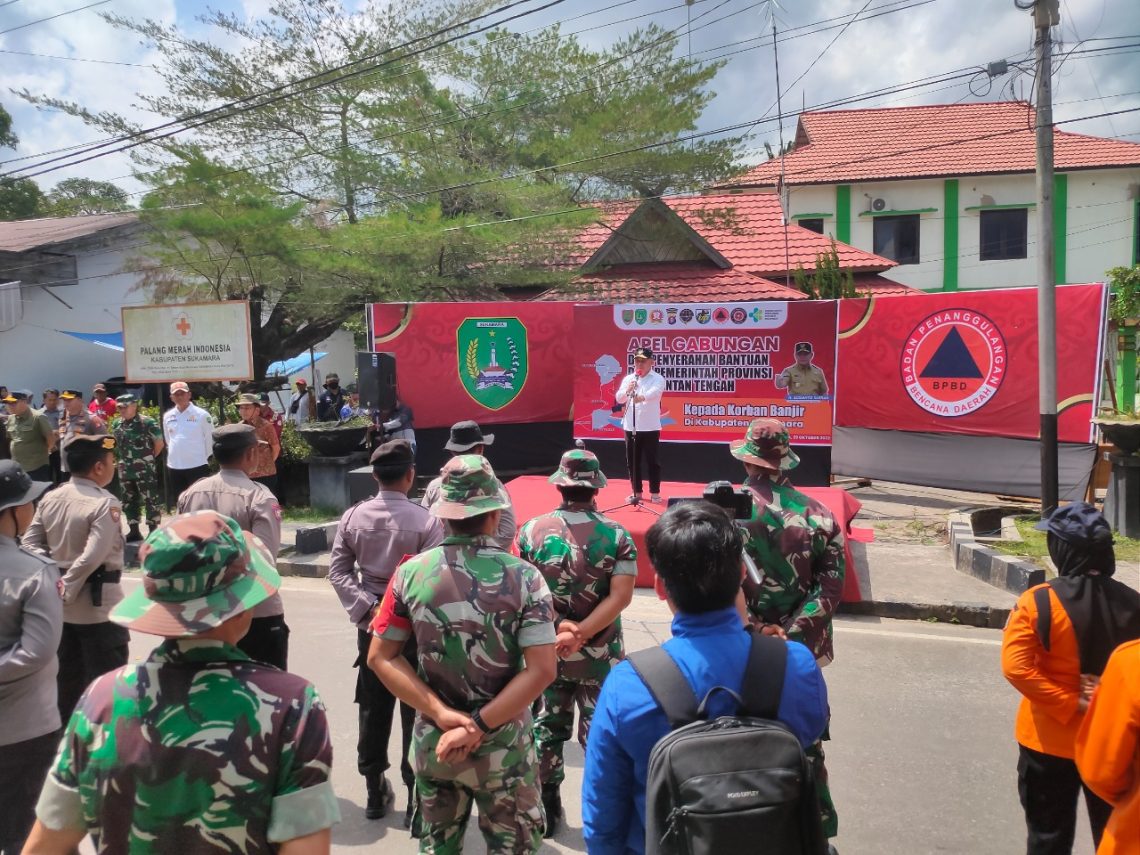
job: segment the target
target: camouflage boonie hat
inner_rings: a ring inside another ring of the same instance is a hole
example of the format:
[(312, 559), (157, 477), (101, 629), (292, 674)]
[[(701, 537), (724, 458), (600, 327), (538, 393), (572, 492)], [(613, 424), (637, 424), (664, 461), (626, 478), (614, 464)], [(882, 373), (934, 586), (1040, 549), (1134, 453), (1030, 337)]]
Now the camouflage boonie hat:
[(167, 637), (189, 637), (214, 628), (268, 599), (280, 586), (280, 577), (267, 556), (266, 547), (252, 534), (242, 531), (235, 521), (212, 510), (180, 515), (150, 534), (139, 550), (139, 560), (144, 572), (144, 584), (132, 592), (111, 611), (110, 619), (134, 630)]
[(238, 407), (245, 405), (260, 406), (260, 400), (257, 395), (250, 393), (243, 393), (238, 396), (235, 402)]
[(462, 454), (452, 458), (441, 470), (442, 480), (440, 488), (440, 499), (431, 508), (433, 514), (443, 519), (464, 519), (508, 507), (503, 487), (486, 458), (475, 454)]
[(773, 471), (784, 471), (792, 469), (799, 464), (799, 458), (790, 448), (790, 439), (787, 429), (780, 420), (768, 418), (759, 418), (752, 421), (747, 430), (745, 439), (731, 442), (730, 449), (733, 456), (743, 461), (767, 468)]
[(560, 461), (559, 468), (549, 479), (549, 483), (557, 486), (578, 487), (587, 487), (595, 489), (600, 489), (606, 486), (607, 480), (600, 468), (600, 464), (596, 456), (592, 452), (582, 449), (574, 449), (564, 453)]

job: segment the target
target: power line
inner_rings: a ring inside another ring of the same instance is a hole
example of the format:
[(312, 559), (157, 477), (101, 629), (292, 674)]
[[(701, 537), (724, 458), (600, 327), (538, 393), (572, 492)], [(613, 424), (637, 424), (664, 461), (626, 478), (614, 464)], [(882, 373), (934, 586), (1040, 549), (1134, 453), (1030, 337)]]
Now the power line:
[[(6, 54), (48, 59), (76, 62), (103, 64), (144, 68), (153, 68), (156, 66), (151, 65), (118, 61), (104, 60), (76, 57), (43, 54), (23, 51), (0, 49), (0, 54)], [(16, 2), (16, 0), (11, 0), (11, 2)]]
[[(236, 114), (233, 109), (241, 107), (240, 112), (262, 107), (358, 76), (368, 71), (394, 63), (396, 59), (350, 72), (354, 66), (360, 66), (381, 57), (469, 25), (534, 0), (513, 0), (498, 8), (370, 55), (299, 79), (269, 91), (257, 93), (202, 111), (83, 148), (72, 154), (89, 154), (119, 143), (129, 143), (112, 151), (72, 161), (67, 164), (30, 173), (23, 177), (31, 177), (82, 163), (110, 153), (118, 153), (145, 143), (156, 141)], [(566, 0), (546, 0), (544, 5), (524, 11), (468, 32), (458, 34), (440, 43), (415, 50), (402, 58), (419, 55), (438, 47), (559, 5)], [(59, 156), (14, 171), (19, 172), (40, 167), (63, 160), (67, 156)], [(294, 92), (276, 95), (282, 88), (313, 84)], [(264, 102), (250, 106), (250, 102), (270, 95)], [(159, 131), (166, 131), (158, 136), (149, 137)]]
[[(528, 101), (511, 104), (503, 108), (470, 115), (460, 115), (444, 121), (437, 121), (444, 114), (439, 114), (430, 121), (399, 132), (379, 137), (368, 136), (348, 144), (339, 144), (333, 147), (268, 161), (261, 160), (254, 165), (245, 167), (236, 167), (223, 173), (225, 175), (243, 172), (251, 173), (260, 168), (293, 164), (316, 156), (331, 156), (344, 151), (394, 140), (415, 133), (511, 112), (551, 100), (558, 95), (580, 94), (598, 88), (598, 83), (578, 90), (568, 90), (565, 86), (555, 92)], [(586, 77), (598, 70), (626, 59), (675, 35), (676, 30), (659, 39), (622, 56), (608, 60), (584, 71), (582, 77)], [(612, 83), (620, 84), (654, 75), (657, 67), (652, 67), (634, 72)], [(935, 0), (922, 0), (911, 5), (900, 6), (896, 3), (887, 5), (899, 6), (881, 14), (887, 14), (898, 11), (904, 11)], [(476, 107), (509, 102), (513, 96), (509, 95), (498, 99), (488, 100), (470, 106)], [(779, 42), (813, 35), (822, 30), (810, 30), (781, 38)], [(163, 172), (162, 168), (130, 174), (119, 178), (139, 177)], [(720, 18), (714, 19), (701, 26), (697, 30), (720, 22), (747, 9), (742, 9)], [(771, 43), (770, 37), (765, 37), (765, 41), (745, 50), (761, 49)], [(720, 59), (724, 55), (712, 55), (701, 62), (711, 62)], [(133, 191), (130, 196), (145, 195), (150, 190)], [(697, 53), (708, 53), (723, 46), (717, 46)], [(804, 30), (814, 25), (805, 25), (794, 29)], [(265, 148), (260, 153), (268, 154), (273, 149)], [(703, 14), (714, 13), (719, 6)]]
[[(0, 31), (0, 35), (3, 35), (66, 16), (72, 14), (109, 3), (112, 0), (98, 0), (84, 6), (59, 13), (54, 15), (39, 19)], [(9, 2), (3, 5), (10, 5)]]

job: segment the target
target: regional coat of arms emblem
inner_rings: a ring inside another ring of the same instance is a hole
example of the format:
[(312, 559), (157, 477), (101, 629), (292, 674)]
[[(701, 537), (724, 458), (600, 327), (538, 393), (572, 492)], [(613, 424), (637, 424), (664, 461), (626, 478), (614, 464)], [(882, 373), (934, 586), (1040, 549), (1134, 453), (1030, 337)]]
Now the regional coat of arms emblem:
[(525, 383), (528, 371), (528, 346), (526, 329), (519, 319), (512, 318), (468, 318), (457, 328), (457, 356), (460, 381), (466, 391), (475, 402), (490, 410), (499, 410), (511, 403), (520, 393)]

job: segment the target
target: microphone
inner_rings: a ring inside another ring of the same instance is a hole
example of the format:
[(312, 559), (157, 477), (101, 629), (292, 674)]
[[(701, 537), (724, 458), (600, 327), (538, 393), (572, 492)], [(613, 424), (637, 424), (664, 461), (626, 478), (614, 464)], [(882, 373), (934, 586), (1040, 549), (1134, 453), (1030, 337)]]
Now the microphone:
[(575, 439), (575, 448), (585, 450), (585, 442), (581, 439)]

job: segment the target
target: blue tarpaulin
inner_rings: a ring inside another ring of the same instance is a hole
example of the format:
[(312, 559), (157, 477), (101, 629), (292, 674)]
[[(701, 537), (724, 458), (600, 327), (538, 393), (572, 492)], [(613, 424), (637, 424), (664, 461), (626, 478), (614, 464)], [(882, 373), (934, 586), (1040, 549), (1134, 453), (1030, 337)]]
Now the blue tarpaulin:
[(73, 337), (102, 347), (120, 352), (124, 352), (123, 336), (122, 332), (96, 333), (86, 333), (60, 330), (59, 332)]
[(327, 352), (314, 352), (311, 357), (308, 352), (288, 359), (275, 362), (270, 364), (267, 369), (267, 376), (291, 376), (307, 369), (314, 363), (327, 356)]

